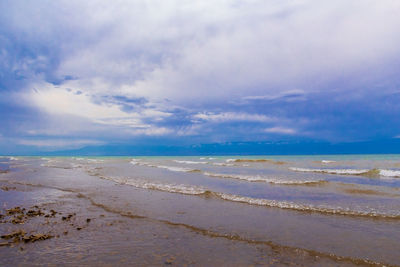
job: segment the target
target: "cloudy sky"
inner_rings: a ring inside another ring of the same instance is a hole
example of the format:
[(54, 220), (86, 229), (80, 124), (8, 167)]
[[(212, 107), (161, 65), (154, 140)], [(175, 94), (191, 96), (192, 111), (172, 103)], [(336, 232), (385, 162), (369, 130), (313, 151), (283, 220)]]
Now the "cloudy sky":
[(171, 0), (123, 1), (30, 1), (2, 0), (0, 4), (0, 150), (6, 153), (14, 151), (44, 151), (74, 149), (86, 146), (102, 146), (115, 143), (124, 144), (199, 144), (242, 141), (248, 142), (293, 140), (297, 141), (308, 140), (327, 142), (350, 142), (400, 139), (400, 2), (396, 0), (342, 0), (332, 1), (310, 0), (257, 0), (241, 1), (231, 0), (195, 1)]

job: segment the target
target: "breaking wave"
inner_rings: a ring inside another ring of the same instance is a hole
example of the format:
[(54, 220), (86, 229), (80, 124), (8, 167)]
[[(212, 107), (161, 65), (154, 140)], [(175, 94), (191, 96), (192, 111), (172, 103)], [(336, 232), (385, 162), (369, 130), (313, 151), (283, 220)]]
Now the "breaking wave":
[(274, 178), (257, 175), (252, 176), (250, 175), (228, 174), (227, 174), (205, 172), (203, 174), (207, 176), (221, 178), (225, 178), (243, 180), (251, 182), (265, 182), (273, 184), (292, 185), (298, 185), (317, 184), (321, 184), (326, 182), (327, 181), (319, 180), (285, 180), (277, 178)]
[(226, 162), (244, 163), (268, 163), (280, 165), (286, 164), (286, 162), (282, 161), (278, 161), (267, 159), (227, 159)]
[(211, 165), (218, 166), (236, 166), (234, 164), (228, 163), (214, 163)]
[(192, 186), (181, 184), (167, 184), (155, 182), (151, 182), (143, 180), (133, 180), (120, 178), (101, 176), (103, 175), (97, 175), (99, 178), (112, 181), (120, 184), (129, 185), (137, 188), (146, 189), (176, 193), (190, 195), (201, 195), (207, 192), (207, 189), (200, 187), (196, 186)]
[(343, 215), (372, 217), (376, 217), (396, 219), (400, 219), (400, 213), (394, 214), (388, 214), (380, 213), (373, 209), (366, 211), (362, 211), (352, 210), (348, 208), (334, 207), (325, 206), (319, 205), (308, 205), (290, 202), (284, 201), (280, 201), (264, 199), (247, 197), (234, 195), (230, 194), (220, 193), (212, 193), (221, 199), (236, 202), (244, 203), (252, 205), (264, 206), (301, 211), (310, 212), (315, 212), (327, 214), (338, 215)]
[(304, 172), (325, 173), (330, 174), (351, 175), (360, 175), (374, 177), (374, 176), (395, 177), (400, 177), (400, 170), (396, 170), (374, 169), (318, 169), (302, 168), (290, 167), (289, 169), (293, 171), (300, 172)]
[(333, 207), (325, 205), (319, 205), (296, 203), (288, 201), (282, 201), (260, 198), (255, 198), (231, 194), (229, 193), (215, 192), (203, 187), (181, 184), (168, 184), (135, 179), (129, 179), (112, 177), (108, 177), (100, 175), (96, 175), (97, 177), (114, 182), (119, 184), (132, 186), (138, 188), (152, 190), (189, 195), (209, 197), (213, 197), (221, 200), (242, 203), (251, 205), (262, 206), (299, 211), (306, 212), (314, 212), (333, 215), (340, 215), (357, 216), (379, 218), (400, 219), (400, 210), (393, 214), (382, 213), (372, 208), (368, 208), (367, 210), (353, 210), (349, 208), (337, 207)]
[(208, 162), (202, 161), (187, 161), (179, 160), (175, 160), (173, 161), (177, 163), (188, 164), (208, 164)]
[(365, 169), (316, 169), (304, 168), (290, 167), (289, 169), (293, 171), (300, 172), (314, 172), (319, 173), (338, 174), (345, 174), (356, 175), (365, 174), (371, 170)]
[(143, 162), (139, 160), (135, 159), (133, 159), (130, 163), (134, 165), (144, 166), (157, 168), (166, 169), (170, 171), (179, 172), (201, 172), (201, 170), (188, 168), (172, 166), (161, 165), (157, 165), (146, 162)]
[(197, 169), (184, 168), (180, 167), (170, 166), (158, 165), (154, 165), (154, 167), (159, 168), (166, 169), (171, 171), (180, 172), (201, 172), (201, 170)]
[(321, 163), (325, 164), (334, 163), (337, 161), (329, 160), (322, 160)]
[(389, 177), (400, 177), (400, 170), (391, 170), (381, 169), (380, 171), (380, 175), (382, 176)]

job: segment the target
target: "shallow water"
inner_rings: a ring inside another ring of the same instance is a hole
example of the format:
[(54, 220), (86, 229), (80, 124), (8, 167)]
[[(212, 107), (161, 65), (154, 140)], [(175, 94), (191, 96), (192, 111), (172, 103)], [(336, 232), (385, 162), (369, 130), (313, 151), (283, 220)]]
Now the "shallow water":
[(256, 242), (282, 247), (289, 247), (339, 260), (344, 257), (352, 264), (377, 263), (399, 265), (400, 259), (400, 159), (398, 155), (347, 155), (343, 156), (209, 157), (99, 157), (95, 158), (75, 157), (28, 157), (0, 158), (0, 166), (10, 171), (0, 173), (0, 180), (21, 185), (25, 184), (78, 192), (90, 198), (92, 202), (117, 214), (129, 213), (172, 226), (176, 225), (192, 231), (208, 231), (212, 237), (231, 237), (232, 242)]

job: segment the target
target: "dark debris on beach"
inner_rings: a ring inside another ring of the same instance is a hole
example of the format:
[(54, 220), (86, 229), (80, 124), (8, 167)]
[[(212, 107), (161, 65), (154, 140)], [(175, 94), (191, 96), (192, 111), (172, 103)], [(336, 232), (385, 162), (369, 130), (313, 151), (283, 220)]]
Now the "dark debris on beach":
[[(0, 214), (0, 224), (23, 225), (29, 222), (30, 219), (34, 218), (38, 218), (44, 221), (43, 224), (49, 224), (49, 219), (54, 218), (54, 219), (61, 218), (61, 223), (63, 222), (70, 221), (76, 215), (75, 213), (66, 215), (67, 216), (61, 216), (61, 213), (56, 211), (52, 209), (48, 211), (44, 208), (40, 208), (40, 207), (36, 205), (28, 209), (18, 206), (11, 208), (5, 210), (5, 214)], [(0, 238), (3, 240), (0, 240), (0, 247), (11, 246), (16, 245), (20, 243), (32, 243), (49, 239), (54, 237), (58, 237), (61, 235), (56, 235), (50, 232), (46, 233), (41, 233), (34, 231), (28, 233), (23, 228), (7, 233), (1, 233)], [(80, 230), (84, 227), (76, 227), (76, 230)], [(69, 231), (64, 231), (63, 234), (67, 235)], [(88, 223), (91, 219), (88, 218), (86, 221)], [(52, 223), (59, 223), (56, 221)], [(20, 250), (23, 250), (22, 246)]]

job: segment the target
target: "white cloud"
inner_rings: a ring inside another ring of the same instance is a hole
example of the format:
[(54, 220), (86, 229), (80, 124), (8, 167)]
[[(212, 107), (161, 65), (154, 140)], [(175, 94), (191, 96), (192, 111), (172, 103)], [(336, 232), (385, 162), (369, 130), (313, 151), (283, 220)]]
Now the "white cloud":
[(195, 120), (201, 120), (215, 122), (226, 122), (233, 121), (264, 122), (270, 122), (276, 119), (274, 118), (260, 114), (236, 113), (234, 112), (215, 113), (208, 112), (210, 113), (199, 113), (194, 115), (193, 117)]
[(273, 127), (265, 129), (264, 132), (268, 133), (279, 134), (283, 134), (292, 135), (297, 133), (297, 131), (295, 129), (283, 127), (277, 126), (278, 127)]
[[(306, 0), (284, 1), (255, 1), (238, 3), (222, 0), (197, 3), (177, 0), (161, 1), (139, 1), (120, 1), (116, 2), (102, 1), (61, 1), (45, 6), (21, 9), (18, 5), (15, 9), (19, 16), (12, 29), (36, 40), (38, 36), (60, 43), (62, 57), (56, 72), (60, 76), (68, 74), (80, 78), (67, 84), (74, 88), (82, 88), (92, 94), (114, 92), (144, 96), (154, 101), (165, 98), (183, 104), (201, 101), (252, 96), (265, 96), (278, 93), (284, 88), (312, 80), (317, 81), (328, 80), (344, 73), (355, 72), (380, 64), (397, 57), (400, 44), (400, 22), (398, 18), (399, 2), (390, 0), (374, 1), (353, 0), (325, 1)], [(49, 22), (43, 21), (42, 17), (47, 17)], [(65, 32), (65, 36), (58, 33)]]
[(72, 139), (46, 139), (42, 140), (26, 139), (21, 139), (16, 141), (17, 144), (45, 148), (76, 148), (83, 147), (89, 145), (99, 145), (104, 144), (103, 142), (96, 140), (88, 140), (82, 139), (76, 140)]
[(146, 128), (142, 129), (138, 129), (130, 130), (129, 132), (133, 135), (138, 135), (155, 136), (159, 136), (168, 135), (174, 132), (173, 130), (165, 127), (160, 127), (153, 126)]
[(42, 84), (34, 86), (38, 89), (31, 91), (26, 97), (33, 102), (31, 103), (52, 114), (66, 114), (75, 116), (88, 118), (94, 120), (100, 120), (102, 119), (128, 117), (128, 114), (120, 110), (119, 106), (113, 105), (100, 105), (93, 103), (93, 102), (88, 95), (84, 94), (77, 95), (71, 92), (69, 92), (64, 88), (58, 88), (54, 87), (50, 84)]
[[(135, 135), (140, 133), (150, 135), (167, 133), (166, 129), (162, 130), (156, 127), (154, 130), (148, 130), (152, 125), (143, 121), (148, 120), (154, 122), (158, 122), (170, 116), (170, 113), (158, 110), (153, 107), (143, 107), (137, 112), (127, 112), (123, 111), (120, 105), (113, 103), (95, 103), (91, 97), (87, 94), (77, 94), (63, 86), (57, 87), (47, 83), (35, 84), (35, 89), (23, 95), (23, 99), (32, 105), (41, 109), (54, 116), (66, 115), (87, 119), (96, 124), (111, 126), (117, 126), (140, 129), (145, 127), (145, 130), (136, 130)], [(33, 134), (37, 130), (29, 130), (28, 133)]]
[(305, 96), (305, 94), (304, 90), (296, 89), (292, 90), (290, 90), (276, 93), (276, 94), (263, 95), (253, 96), (247, 96), (243, 97), (243, 100), (273, 100), (285, 97), (292, 97), (298, 99), (305, 99), (304, 94)]

